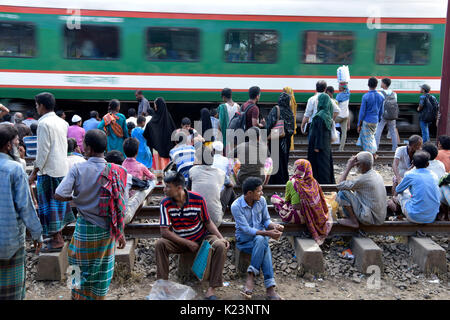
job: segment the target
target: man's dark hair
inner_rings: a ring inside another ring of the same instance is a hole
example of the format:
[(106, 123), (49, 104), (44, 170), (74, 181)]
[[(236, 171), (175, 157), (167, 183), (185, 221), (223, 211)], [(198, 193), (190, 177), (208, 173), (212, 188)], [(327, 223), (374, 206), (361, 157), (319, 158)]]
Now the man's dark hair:
[(3, 117), (3, 121), (6, 122), (11, 122), (12, 117), (11, 114), (7, 113), (9, 114), (5, 114)]
[(30, 126), (30, 130), (31, 130), (33, 136), (36, 136), (37, 134), (37, 129), (38, 125), (36, 123), (32, 123)]
[(36, 113), (32, 110), (27, 110), (26, 113), (26, 117), (29, 118), (34, 118), (35, 114)]
[(376, 88), (378, 84), (378, 80), (374, 77), (370, 77), (372, 78), (369, 78), (368, 83), (369, 88)]
[(435, 160), (438, 154), (438, 150), (435, 144), (430, 141), (428, 141), (422, 146), (422, 150), (428, 152), (430, 156), (430, 160)]
[(427, 164), (430, 158), (430, 154), (429, 153), (425, 151), (420, 150), (416, 152), (415, 153), (413, 157), (413, 162), (416, 168), (420, 169), (421, 168), (426, 168), (427, 166)]
[(10, 125), (1, 125), (0, 128), (0, 148), (3, 148), (7, 143), (11, 141), (17, 136), (18, 136), (18, 132), (16, 128)]
[(139, 89), (135, 91), (135, 94), (140, 95), (144, 94), (143, 93), (143, 91)]
[(60, 109), (56, 111), (55, 114), (59, 117), (61, 118), (64, 112), (64, 110)]
[(115, 99), (111, 99), (113, 100), (110, 100), (108, 107), (108, 111), (115, 111), (120, 105), (120, 104), (119, 100)]
[(215, 117), (216, 114), (217, 116), (217, 108), (212, 108), (210, 111), (210, 115), (211, 117)]
[(185, 180), (184, 176), (180, 172), (172, 171), (168, 171), (164, 176), (164, 180), (165, 184), (171, 183), (172, 184), (176, 186), (182, 186), (184, 189), (185, 184)]
[(335, 91), (333, 86), (327, 86), (326, 91), (326, 93), (329, 93), (334, 94), (334, 90)]
[(224, 88), (221, 93), (221, 96), (226, 98), (227, 99), (231, 99), (232, 95), (232, 90), (229, 88)]
[(450, 150), (450, 136), (444, 135), (442, 135), (438, 137), (438, 140), (444, 150)]
[(381, 80), (389, 89), (389, 87), (391, 84), (391, 80), (388, 78), (384, 78)]
[(86, 145), (87, 146), (91, 147), (94, 152), (97, 153), (102, 153), (106, 150), (107, 144), (107, 137), (104, 131), (102, 131), (98, 129), (92, 129), (88, 131), (87, 131), (85, 135), (84, 141)]
[(139, 148), (139, 141), (135, 138), (128, 138), (124, 140), (123, 147), (124, 152), (127, 158), (131, 158), (137, 156)]
[(243, 194), (246, 195), (248, 191), (255, 191), (258, 187), (263, 185), (263, 181), (260, 178), (256, 177), (248, 177), (243, 183), (242, 188)]
[(98, 116), (98, 112), (94, 110), (90, 112), (90, 118), (97, 118)]
[(68, 153), (74, 152), (77, 146), (77, 142), (76, 139), (72, 138), (68, 138), (67, 140), (68, 148)]
[(249, 88), (249, 98), (253, 100), (254, 98), (255, 100), (258, 95), (259, 95), (261, 90), (260, 89), (258, 86), (251, 86), (253, 87)]
[(191, 125), (191, 121), (188, 117), (184, 117), (181, 121), (181, 126), (187, 125)]
[(316, 91), (319, 92), (324, 92), (326, 89), (327, 85), (326, 81), (322, 80), (318, 80), (320, 81), (317, 81), (316, 86)]
[(122, 165), (122, 164), (125, 159), (124, 155), (120, 151), (116, 150), (110, 150), (105, 156), (105, 160), (110, 163), (113, 163), (117, 165)]
[(147, 119), (143, 116), (141, 115), (137, 117), (137, 124), (143, 124), (141, 123), (145, 124), (146, 120)]
[(418, 143), (422, 143), (423, 141), (422, 137), (421, 137), (418, 135), (413, 135), (409, 137), (408, 141), (408, 145), (411, 146), (416, 145)]
[(136, 127), (136, 125), (132, 122), (131, 121), (126, 123), (128, 131), (130, 131)]
[(45, 110), (53, 111), (55, 107), (56, 103), (55, 100), (54, 95), (48, 92), (42, 92), (35, 96), (35, 100), (38, 104), (42, 104), (47, 109)]
[(135, 117), (136, 115), (136, 109), (132, 108), (128, 109), (128, 116), (131, 117)]

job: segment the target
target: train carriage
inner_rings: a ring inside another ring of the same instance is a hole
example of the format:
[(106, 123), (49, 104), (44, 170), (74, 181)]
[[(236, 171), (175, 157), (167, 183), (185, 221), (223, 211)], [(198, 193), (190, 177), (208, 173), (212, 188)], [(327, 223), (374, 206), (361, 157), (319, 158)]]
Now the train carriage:
[(162, 95), (169, 102), (209, 103), (219, 100), (221, 88), (228, 87), (234, 89), (236, 101), (246, 101), (249, 86), (258, 85), (262, 90), (261, 102), (273, 103), (284, 86), (292, 86), (298, 103), (304, 103), (314, 91), (316, 80), (323, 79), (337, 88), (336, 69), (341, 65), (348, 65), (351, 73), (350, 87), (352, 91), (351, 103), (357, 106), (367, 88), (367, 79), (371, 76), (390, 77), (403, 109), (406, 123), (417, 125), (417, 120), (410, 105), (418, 102), (420, 84), (429, 83), (433, 93), (439, 93), (445, 25), (446, 0), (377, 1), (373, 6), (364, 1), (263, 1), (197, 1), (190, 3), (179, 0), (172, 0), (161, 3), (154, 1), (38, 1), (7, 1), (0, 4), (0, 99), (29, 99), (42, 90), (52, 91), (57, 99), (81, 101), (101, 101), (117, 98), (124, 101), (134, 101), (134, 89), (141, 88), (150, 99)]

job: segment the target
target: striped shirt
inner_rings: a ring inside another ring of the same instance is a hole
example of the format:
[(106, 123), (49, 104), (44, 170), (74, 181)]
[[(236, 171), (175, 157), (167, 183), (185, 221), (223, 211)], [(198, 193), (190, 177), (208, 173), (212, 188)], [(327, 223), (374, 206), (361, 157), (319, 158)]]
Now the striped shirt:
[(178, 172), (182, 173), (187, 182), (189, 178), (189, 169), (193, 166), (195, 158), (195, 149), (193, 146), (185, 144), (175, 146), (173, 149), (171, 149), (169, 154), (171, 159), (176, 165)]
[(27, 136), (23, 138), (23, 141), (25, 145), (26, 149), (26, 153), (27, 157), (34, 157), (35, 159), (37, 152), (37, 136)]
[(172, 198), (166, 197), (161, 201), (160, 208), (160, 227), (172, 227), (173, 232), (182, 238), (193, 241), (200, 241), (206, 234), (207, 230), (205, 224), (210, 218), (207, 210), (206, 203), (203, 197), (197, 193), (192, 192), (185, 190), (186, 196), (186, 201), (180, 209)]

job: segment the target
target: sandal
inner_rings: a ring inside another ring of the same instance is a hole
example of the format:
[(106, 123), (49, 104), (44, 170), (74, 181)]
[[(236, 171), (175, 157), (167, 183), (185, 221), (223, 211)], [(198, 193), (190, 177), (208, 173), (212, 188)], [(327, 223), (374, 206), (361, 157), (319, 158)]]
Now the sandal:
[(275, 296), (267, 296), (267, 300), (284, 300), (281, 296), (277, 295)]
[(252, 290), (248, 290), (245, 286), (244, 288), (245, 289), (240, 292), (240, 293), (244, 298), (249, 300), (252, 299), (252, 292), (253, 294)]
[(63, 247), (55, 248), (52, 246), (50, 242), (47, 245), (40, 250), (41, 253), (45, 253), (58, 252), (62, 251)]

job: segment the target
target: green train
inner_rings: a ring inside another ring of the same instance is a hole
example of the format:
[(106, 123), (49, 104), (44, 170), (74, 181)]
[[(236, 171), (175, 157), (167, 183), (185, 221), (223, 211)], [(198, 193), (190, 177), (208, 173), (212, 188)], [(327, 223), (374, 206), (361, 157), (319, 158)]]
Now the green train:
[[(343, 9), (338, 1), (283, 1), (283, 7), (275, 1), (197, 1), (190, 3), (179, 0), (172, 0), (161, 3), (138, 1), (108, 1), (107, 9), (103, 1), (38, 1), (7, 1), (0, 4), (0, 99), (33, 99), (35, 94), (44, 90), (53, 92), (57, 99), (81, 101), (103, 101), (115, 98), (125, 101), (134, 101), (134, 91), (141, 88), (149, 100), (161, 95), (169, 102), (209, 103), (220, 101), (220, 92), (225, 86), (233, 89), (235, 101), (246, 101), (249, 86), (258, 85), (262, 90), (261, 102), (274, 103), (284, 86), (292, 86), (298, 103), (303, 103), (314, 93), (316, 80), (323, 79), (337, 88), (336, 69), (342, 65), (348, 65), (352, 76), (349, 85), (352, 92), (351, 103), (358, 104), (367, 88), (367, 79), (371, 76), (391, 78), (400, 103), (407, 104), (417, 103), (419, 96), (419, 84), (428, 83), (435, 94), (439, 94), (445, 26), (446, 0), (381, 1), (374, 7), (367, 1), (347, 0)], [(406, 121), (412, 124), (417, 121), (411, 118)]]

